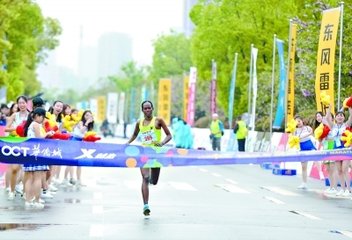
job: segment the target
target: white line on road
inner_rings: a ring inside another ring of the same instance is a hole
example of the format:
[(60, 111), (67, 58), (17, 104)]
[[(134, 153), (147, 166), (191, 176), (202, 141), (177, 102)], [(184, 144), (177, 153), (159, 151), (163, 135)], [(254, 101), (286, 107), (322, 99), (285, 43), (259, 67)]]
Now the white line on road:
[(344, 235), (350, 238), (352, 238), (352, 232), (350, 231), (339, 230), (336, 232), (340, 232), (339, 233)]
[(208, 172), (208, 170), (203, 168), (198, 169), (202, 172)]
[(98, 238), (103, 236), (104, 229), (104, 225), (100, 224), (93, 224), (95, 225), (91, 225), (89, 235), (91, 237), (98, 237)]
[(101, 200), (103, 197), (102, 192), (94, 192), (93, 197), (94, 200)]
[(221, 188), (226, 191), (234, 193), (247, 193), (245, 194), (251, 193), (235, 185), (231, 184), (215, 184), (215, 186)]
[(92, 213), (95, 214), (102, 214), (104, 210), (103, 211), (103, 206), (101, 205), (95, 205), (97, 206), (93, 206), (92, 209)]
[(191, 185), (187, 183), (183, 182), (168, 182), (168, 184), (172, 186), (174, 188), (178, 190), (194, 191), (196, 191), (198, 190)]
[(320, 218), (315, 216), (304, 212), (298, 211), (289, 211), (289, 212), (303, 216), (313, 220), (323, 220)]
[(216, 177), (221, 177), (221, 175), (217, 173), (212, 173), (211, 175), (215, 176)]
[(300, 194), (297, 194), (293, 192), (283, 189), (279, 188), (280, 187), (266, 186), (262, 186), (261, 188), (266, 190), (280, 194), (286, 196), (300, 196)]
[(265, 196), (264, 199), (268, 200), (274, 203), (282, 205), (282, 204), (286, 204), (284, 202), (275, 198), (267, 196)]
[(226, 179), (227, 182), (234, 184), (238, 184), (239, 183), (231, 179)]

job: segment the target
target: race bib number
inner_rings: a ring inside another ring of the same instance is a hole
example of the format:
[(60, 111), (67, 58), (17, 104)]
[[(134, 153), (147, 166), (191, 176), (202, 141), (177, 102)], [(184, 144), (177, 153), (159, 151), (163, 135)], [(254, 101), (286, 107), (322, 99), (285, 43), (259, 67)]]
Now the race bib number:
[(156, 141), (156, 136), (154, 131), (146, 131), (148, 132), (141, 133), (141, 139), (142, 143), (147, 144), (151, 144), (151, 143)]

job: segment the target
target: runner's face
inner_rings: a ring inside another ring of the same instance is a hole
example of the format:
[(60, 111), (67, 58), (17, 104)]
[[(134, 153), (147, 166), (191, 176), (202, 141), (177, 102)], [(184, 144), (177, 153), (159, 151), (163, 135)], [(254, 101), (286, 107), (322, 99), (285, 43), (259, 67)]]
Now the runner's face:
[(151, 104), (148, 102), (147, 102), (143, 104), (142, 112), (144, 113), (145, 117), (149, 117), (152, 116), (153, 110)]

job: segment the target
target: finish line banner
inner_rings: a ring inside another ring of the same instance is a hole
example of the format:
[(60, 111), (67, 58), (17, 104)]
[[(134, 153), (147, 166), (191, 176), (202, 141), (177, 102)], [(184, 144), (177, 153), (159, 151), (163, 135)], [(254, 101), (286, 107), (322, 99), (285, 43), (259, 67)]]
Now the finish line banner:
[(266, 162), (299, 162), (312, 161), (335, 160), (352, 160), (352, 149), (350, 148), (327, 151), (274, 152), (272, 153), (262, 152), (249, 153), (229, 152), (219, 152), (199, 150), (192, 150), (163, 147), (155, 147), (155, 148), (132, 145), (128, 145), (105, 143), (98, 143), (74, 141), (69, 141), (28, 138), (0, 138), (0, 162), (12, 164), (23, 164), (28, 163), (40, 165), (61, 165), (76, 166), (111, 167), (130, 167), (128, 168), (141, 167), (147, 168), (156, 167), (188, 166), (211, 165), (252, 164), (260, 164)]

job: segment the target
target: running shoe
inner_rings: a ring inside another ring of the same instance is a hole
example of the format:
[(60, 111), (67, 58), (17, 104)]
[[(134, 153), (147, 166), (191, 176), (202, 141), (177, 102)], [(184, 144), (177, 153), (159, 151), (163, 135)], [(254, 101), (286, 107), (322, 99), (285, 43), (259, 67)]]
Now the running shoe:
[(8, 194), (8, 200), (11, 200), (9, 201), (14, 200), (15, 196), (15, 192), (11, 192), (11, 190)]
[(151, 211), (150, 210), (149, 205), (147, 204), (145, 204), (143, 208), (143, 213), (145, 216), (149, 216)]
[(307, 184), (305, 183), (303, 183), (297, 187), (297, 189), (306, 190), (307, 188)]

